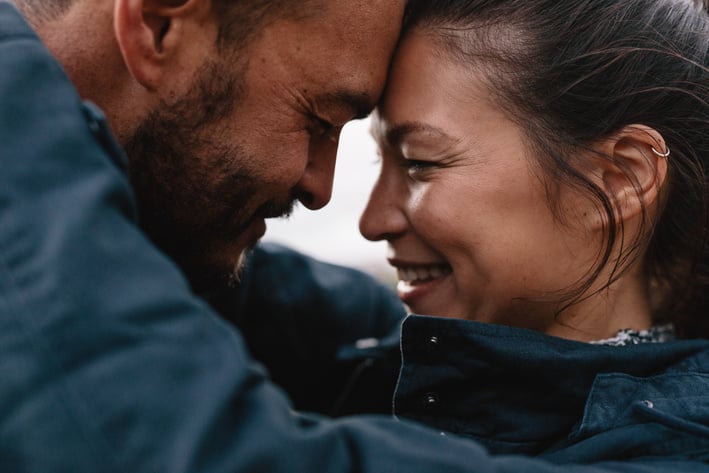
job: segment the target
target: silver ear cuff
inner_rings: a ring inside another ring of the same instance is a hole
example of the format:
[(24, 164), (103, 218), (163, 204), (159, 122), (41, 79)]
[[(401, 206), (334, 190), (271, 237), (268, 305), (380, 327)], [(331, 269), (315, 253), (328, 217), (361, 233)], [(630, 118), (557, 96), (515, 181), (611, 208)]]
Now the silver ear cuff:
[(669, 147), (666, 148), (666, 152), (664, 153), (661, 152), (657, 150), (653, 147), (651, 147), (652, 152), (658, 156), (660, 157), (667, 158), (669, 157), (671, 153)]

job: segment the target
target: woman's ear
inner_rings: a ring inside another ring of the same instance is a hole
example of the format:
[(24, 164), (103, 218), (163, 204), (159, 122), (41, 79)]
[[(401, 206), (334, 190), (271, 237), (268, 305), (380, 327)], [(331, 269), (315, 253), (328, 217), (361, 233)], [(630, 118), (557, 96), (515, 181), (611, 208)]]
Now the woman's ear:
[(603, 157), (594, 158), (594, 174), (613, 205), (616, 221), (627, 222), (652, 206), (659, 199), (667, 174), (667, 161), (670, 157), (670, 152), (661, 134), (653, 128), (643, 125), (628, 125), (609, 139), (603, 141), (596, 149)]
[(114, 10), (114, 27), (118, 43), (127, 68), (136, 81), (150, 91), (155, 91), (167, 76), (166, 71), (179, 53), (182, 46), (189, 45), (190, 40), (184, 24), (196, 14), (202, 14), (210, 8), (209, 1), (205, 0), (116, 0)]

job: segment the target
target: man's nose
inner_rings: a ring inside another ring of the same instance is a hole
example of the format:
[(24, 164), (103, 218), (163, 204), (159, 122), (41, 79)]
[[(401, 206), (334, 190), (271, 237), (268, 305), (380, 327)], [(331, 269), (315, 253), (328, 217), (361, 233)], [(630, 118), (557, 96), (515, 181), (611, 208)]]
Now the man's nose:
[(301, 203), (307, 208), (311, 210), (318, 210), (325, 206), (331, 199), (337, 151), (337, 142), (331, 142), (317, 147), (311, 147), (307, 166), (303, 175), (296, 186), (296, 196)]

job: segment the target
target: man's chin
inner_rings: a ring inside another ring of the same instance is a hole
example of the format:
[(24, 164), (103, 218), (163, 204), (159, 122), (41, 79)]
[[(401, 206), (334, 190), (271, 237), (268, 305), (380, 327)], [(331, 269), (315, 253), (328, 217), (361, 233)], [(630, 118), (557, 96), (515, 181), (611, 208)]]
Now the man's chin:
[(237, 261), (232, 267), (230, 272), (230, 276), (228, 284), (231, 287), (238, 285), (241, 281), (244, 272), (248, 263), (248, 258), (253, 249), (257, 245), (255, 244), (241, 252)]
[(242, 279), (243, 274), (248, 263), (248, 256), (251, 251), (251, 247), (236, 255), (228, 261), (223, 261), (218, 264), (196, 266), (196, 265), (183, 266), (182, 269), (195, 293), (209, 293), (223, 289), (238, 286)]
[(266, 232), (266, 222), (261, 218), (254, 218), (247, 224), (238, 226), (234, 225), (234, 229), (216, 228), (212, 226), (194, 227), (162, 221), (147, 220), (154, 225), (145, 225), (146, 232), (153, 240), (180, 268), (194, 291), (200, 293), (209, 292), (238, 284), (250, 252)]

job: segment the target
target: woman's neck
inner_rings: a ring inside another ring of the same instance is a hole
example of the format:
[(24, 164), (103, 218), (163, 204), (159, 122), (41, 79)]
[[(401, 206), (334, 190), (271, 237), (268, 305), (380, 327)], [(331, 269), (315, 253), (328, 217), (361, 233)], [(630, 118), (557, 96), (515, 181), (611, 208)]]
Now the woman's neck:
[(591, 341), (605, 339), (615, 336), (619, 330), (627, 329), (640, 330), (648, 330), (652, 325), (652, 319), (647, 286), (643, 278), (635, 272), (627, 273), (607, 288), (570, 307), (559, 315), (545, 332), (550, 335), (581, 341)]

